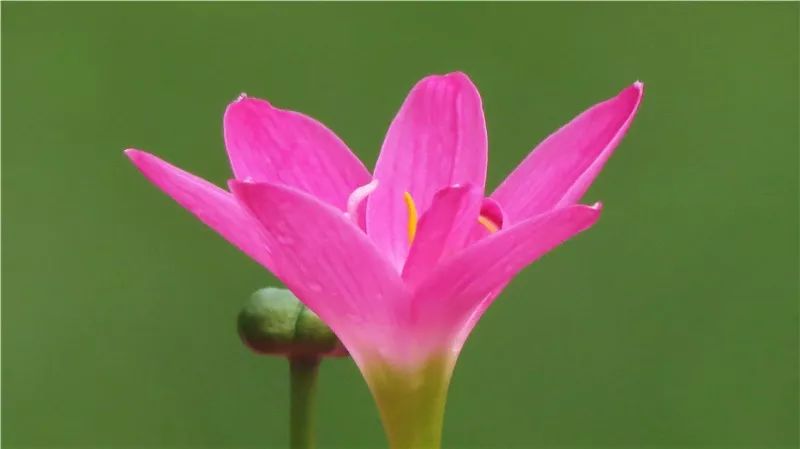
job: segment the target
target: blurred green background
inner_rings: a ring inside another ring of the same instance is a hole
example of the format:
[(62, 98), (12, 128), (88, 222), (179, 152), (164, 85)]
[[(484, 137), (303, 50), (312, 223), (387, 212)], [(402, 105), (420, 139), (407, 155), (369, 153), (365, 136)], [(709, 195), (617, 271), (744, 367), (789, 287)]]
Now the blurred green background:
[[(483, 94), (490, 138), (489, 187), (493, 188), (537, 142), (586, 107), (611, 95), (638, 78), (646, 83), (645, 101), (629, 134), (586, 199), (605, 201), (604, 216), (596, 227), (523, 272), (487, 314), (465, 348), (452, 385), (446, 420), (446, 448), (574, 447), (797, 447), (798, 439), (798, 4), (521, 4), (290, 4), (2, 3), (2, 128), (3, 258), (2, 387), (3, 447), (281, 448), (286, 446), (286, 366), (283, 361), (256, 357), (239, 344), (234, 317), (251, 291), (276, 281), (146, 182), (121, 153), (126, 146), (145, 149), (222, 185), (230, 175), (220, 134), (224, 106), (242, 91), (315, 116), (336, 131), (372, 167), (387, 126), (411, 85), (426, 74), (463, 70), (473, 78)], [(362, 379), (349, 360), (324, 364), (319, 414), (319, 447), (370, 448), (385, 446), (376, 411)]]

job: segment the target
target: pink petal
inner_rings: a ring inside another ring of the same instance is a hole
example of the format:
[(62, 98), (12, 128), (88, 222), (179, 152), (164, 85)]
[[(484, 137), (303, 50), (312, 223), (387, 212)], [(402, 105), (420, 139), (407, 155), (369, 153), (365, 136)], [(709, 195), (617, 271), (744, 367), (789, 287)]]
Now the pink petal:
[(468, 247), (459, 254), (439, 265), (420, 285), (415, 291), (412, 306), (412, 316), (430, 323), (438, 323), (442, 331), (463, 339), (466, 335), (460, 335), (459, 329), (466, 325), (475, 325), (471, 317), (478, 307), (487, 308), (493, 298), (514, 275), (540, 257), (575, 235), (593, 225), (599, 216), (600, 206), (571, 205), (521, 222), (494, 234)]
[(452, 186), (444, 189), (436, 193), (429, 209), (424, 213), (419, 222), (415, 238), (409, 252), (408, 258), (405, 264), (402, 276), (408, 285), (414, 285), (425, 277), (437, 263), (463, 248), (468, 237), (476, 225), (482, 200), (482, 192), (470, 186)]
[(231, 181), (231, 188), (238, 200), (249, 208), (261, 222), (265, 230), (265, 237), (271, 249), (279, 277), (293, 293), (328, 324), (359, 362), (370, 348), (390, 350), (399, 343), (398, 336), (403, 334), (402, 323), (398, 317), (398, 310), (408, 299), (408, 293), (399, 275), (386, 259), (380, 254), (366, 235), (345, 214), (307, 194), (283, 185)]
[(228, 106), (224, 116), (224, 138), (233, 171), (237, 179), (284, 184), (309, 193), (343, 210), (346, 206), (347, 198), (354, 189), (369, 182), (370, 175), (361, 162), (333, 132), (317, 121), (300, 113), (275, 108), (266, 101), (260, 99), (243, 97)]
[(508, 282), (506, 282), (499, 286), (481, 300), (478, 303), (469, 314), (468, 317), (457, 332), (452, 345), (452, 350), (459, 353), (475, 326), (488, 308), (499, 295), (506, 286)]
[(269, 249), (262, 235), (260, 223), (241, 207), (230, 193), (200, 178), (182, 170), (148, 153), (134, 149), (129, 149), (124, 152), (133, 163), (143, 174), (151, 182), (208, 226), (213, 229), (235, 246), (265, 267), (272, 270), (272, 260)]
[(461, 73), (453, 73), (442, 76), (429, 76), (414, 86), (388, 130), (373, 176), (380, 181), (380, 186), (370, 198), (367, 207), (367, 230), (378, 246), (390, 255), (393, 262), (399, 269), (408, 251), (407, 226), (407, 212), (403, 199), (404, 192), (410, 192), (421, 214), (428, 209), (436, 192), (445, 187), (456, 184), (471, 184), (482, 192), (485, 184), (487, 156), (487, 137), (481, 101), (478, 91), (467, 76)]
[(543, 141), (503, 182), (492, 195), (503, 207), (509, 218), (514, 222), (536, 215), (554, 208), (577, 203), (598, 174), (626, 132), (635, 115), (643, 94), (643, 85), (637, 82), (622, 91), (615, 97), (591, 107)]

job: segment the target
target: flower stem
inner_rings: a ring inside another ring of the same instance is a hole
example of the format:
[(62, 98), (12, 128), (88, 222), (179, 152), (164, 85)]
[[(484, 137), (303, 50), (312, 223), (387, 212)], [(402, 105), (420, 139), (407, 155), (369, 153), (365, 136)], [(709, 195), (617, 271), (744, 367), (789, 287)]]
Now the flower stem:
[(416, 369), (404, 369), (382, 364), (377, 364), (370, 367), (367, 374), (368, 383), (376, 400), (391, 449), (439, 449), (441, 445), (444, 412), (448, 388), (453, 365), (447, 357), (433, 358)]
[(291, 394), (290, 401), (290, 449), (313, 449), (315, 445), (314, 428), (314, 414), (317, 380), (321, 359), (317, 357), (289, 357)]

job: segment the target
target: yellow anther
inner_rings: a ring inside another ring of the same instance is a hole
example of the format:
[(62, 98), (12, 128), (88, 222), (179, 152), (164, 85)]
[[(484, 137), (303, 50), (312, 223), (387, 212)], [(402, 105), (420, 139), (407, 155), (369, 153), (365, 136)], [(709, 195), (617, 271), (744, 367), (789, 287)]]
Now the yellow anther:
[(499, 227), (489, 218), (481, 214), (478, 218), (478, 222), (486, 228), (490, 233), (494, 233), (498, 231)]
[(408, 216), (407, 229), (408, 240), (409, 246), (413, 241), (416, 233), (418, 218), (418, 213), (413, 199), (409, 192), (404, 192), (404, 199), (407, 209)]

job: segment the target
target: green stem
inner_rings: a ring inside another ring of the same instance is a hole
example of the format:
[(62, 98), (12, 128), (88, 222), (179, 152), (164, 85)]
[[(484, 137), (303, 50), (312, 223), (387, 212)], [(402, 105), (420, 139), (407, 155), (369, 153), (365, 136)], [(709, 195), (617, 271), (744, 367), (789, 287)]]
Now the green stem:
[(290, 404), (290, 449), (313, 449), (315, 445), (314, 430), (314, 411), (318, 373), (321, 359), (317, 357), (289, 357), (291, 393)]
[(367, 376), (372, 392), (376, 400), (391, 449), (440, 449), (447, 392), (453, 365), (447, 357), (435, 357), (415, 369), (401, 369), (383, 364), (377, 364), (370, 367)]

